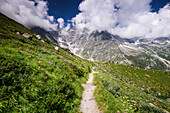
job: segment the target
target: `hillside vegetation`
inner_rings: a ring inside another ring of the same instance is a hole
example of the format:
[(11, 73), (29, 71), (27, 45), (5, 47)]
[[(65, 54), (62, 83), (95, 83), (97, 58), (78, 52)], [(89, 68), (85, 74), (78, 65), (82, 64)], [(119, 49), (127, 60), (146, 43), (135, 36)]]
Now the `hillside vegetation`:
[(95, 94), (97, 102), (98, 102), (101, 109), (107, 113), (120, 111), (121, 112), (130, 112), (128, 113), (137, 112), (143, 112), (147, 113), (149, 112), (156, 113), (160, 113), (170, 111), (170, 104), (169, 100), (170, 90), (170, 82), (169, 84), (170, 78), (170, 72), (163, 71), (149, 70), (145, 70), (128, 66), (122, 65), (118, 65), (111, 63), (96, 63), (96, 68), (95, 70), (100, 73), (95, 75), (95, 77), (94, 84), (97, 85), (97, 89), (95, 90)]
[[(96, 87), (94, 95), (100, 109), (107, 113), (124, 112), (130, 113), (135, 112), (151, 112), (156, 113), (170, 111), (170, 82), (170, 72), (164, 71), (148, 70), (111, 63), (92, 62), (78, 57), (72, 54), (69, 50), (63, 49), (59, 47), (50, 41), (42, 37), (39, 40), (36, 36), (37, 34), (24, 27), (24, 26), (8, 18), (2, 14), (0, 14), (0, 112), (55, 112), (59, 113), (66, 112), (72, 113), (79, 112), (79, 107), (82, 97), (83, 87), (80, 85), (87, 81), (88, 75), (91, 71), (92, 67), (96, 67), (93, 69), (99, 73), (95, 73), (94, 84)], [(26, 38), (20, 34), (23, 33), (27, 33), (33, 37)]]
[[(90, 73), (90, 65), (89, 61), (81, 59), (74, 55), (72, 55), (60, 48), (57, 50), (53, 49), (56, 45), (44, 38), (39, 40), (33, 35), (36, 34), (27, 29), (23, 26), (15, 22), (1, 14), (0, 17), (0, 112), (41, 112), (39, 111), (48, 112), (74, 112), (78, 111), (78, 107), (80, 104), (83, 89), (80, 83), (86, 82), (88, 73)], [(34, 37), (31, 38), (26, 38), (21, 35), (16, 34), (16, 32), (21, 32), (28, 33)], [(44, 43), (40, 41), (44, 39)]]

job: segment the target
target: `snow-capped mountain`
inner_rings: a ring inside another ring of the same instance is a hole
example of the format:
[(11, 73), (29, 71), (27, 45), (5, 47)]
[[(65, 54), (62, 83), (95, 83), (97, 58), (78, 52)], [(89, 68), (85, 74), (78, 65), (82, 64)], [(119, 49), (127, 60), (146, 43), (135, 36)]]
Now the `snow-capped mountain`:
[[(112, 62), (121, 64), (134, 66), (146, 69), (170, 70), (170, 37), (161, 37), (154, 39), (135, 38), (131, 39), (122, 38), (116, 35), (112, 35), (107, 31), (100, 31), (102, 32), (95, 31), (91, 33), (90, 33), (88, 29), (84, 29), (84, 30), (80, 32), (79, 30), (73, 29), (69, 29), (66, 34), (65, 32), (64, 34), (58, 32), (54, 34), (53, 33), (49, 33), (53, 38), (49, 40), (51, 40), (61, 46), (61, 47), (70, 49), (73, 53), (83, 58), (93, 61), (108, 62)], [(47, 37), (45, 34), (45, 37), (50, 38), (47, 34)], [(54, 41), (52, 40), (55, 39)]]

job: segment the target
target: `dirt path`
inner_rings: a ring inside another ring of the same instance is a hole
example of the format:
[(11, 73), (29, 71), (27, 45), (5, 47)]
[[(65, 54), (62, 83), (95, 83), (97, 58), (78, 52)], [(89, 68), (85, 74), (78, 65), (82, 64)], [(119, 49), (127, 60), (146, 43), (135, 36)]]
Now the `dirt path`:
[(94, 79), (93, 73), (95, 73), (93, 70), (92, 72), (89, 76), (89, 78), (86, 84), (82, 84), (82, 86), (83, 86), (85, 90), (84, 90), (82, 98), (80, 107), (80, 111), (84, 113), (101, 113), (103, 112), (99, 110), (97, 104), (93, 95), (94, 91), (96, 87), (97, 86), (93, 86), (93, 77)]

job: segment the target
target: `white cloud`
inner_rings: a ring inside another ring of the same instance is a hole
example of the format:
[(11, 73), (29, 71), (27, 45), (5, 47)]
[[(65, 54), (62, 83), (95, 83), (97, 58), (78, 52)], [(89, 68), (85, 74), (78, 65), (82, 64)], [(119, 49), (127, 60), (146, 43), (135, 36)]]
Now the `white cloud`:
[(111, 13), (115, 11), (114, 6), (114, 5), (111, 0), (84, 0), (79, 6), (79, 10), (82, 12), (76, 16), (76, 17), (72, 19), (72, 22), (74, 22), (78, 28), (82, 28), (86, 27), (90, 29), (91, 30), (107, 30), (116, 24), (116, 17), (114, 13)]
[(103, 30), (107, 30), (113, 34), (116, 34), (122, 36), (120, 37), (130, 38), (137, 37), (152, 38), (170, 36), (170, 4), (168, 4), (161, 9), (160, 9), (158, 13), (152, 12), (151, 11), (150, 2), (153, 0), (85, 0), (79, 5), (79, 9), (81, 12), (72, 19), (73, 25), (80, 29), (85, 28), (85, 27), (90, 29), (91, 31), (95, 30), (99, 30), (99, 31)]
[(71, 26), (72, 25), (68, 23), (66, 27), (64, 28), (63, 29), (61, 33), (64, 35), (67, 35), (69, 33), (67, 32), (70, 28)]
[(54, 21), (54, 17), (52, 16), (48, 16), (48, 20), (49, 18), (50, 22), (53, 22)]
[(29, 28), (36, 26), (38, 26), (47, 30), (56, 30), (58, 25), (54, 22), (54, 18), (53, 16), (49, 16), (47, 10), (48, 12), (48, 9), (47, 2), (40, 0), (31, 1), (29, 0), (1, 0), (0, 9), (1, 12), (7, 16), (13, 19)]
[(57, 20), (59, 24), (60, 29), (63, 29), (64, 27), (64, 19), (60, 18), (57, 19)]

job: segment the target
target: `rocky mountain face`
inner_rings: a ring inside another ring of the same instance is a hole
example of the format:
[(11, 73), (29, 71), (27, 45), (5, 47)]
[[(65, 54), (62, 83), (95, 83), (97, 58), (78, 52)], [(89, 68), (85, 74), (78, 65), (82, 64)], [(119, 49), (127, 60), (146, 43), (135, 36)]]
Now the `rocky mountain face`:
[(33, 27), (35, 28), (31, 28), (30, 30), (39, 34), (44, 37), (57, 44), (58, 44), (57, 39), (59, 35), (59, 33), (55, 31), (47, 31), (39, 27)]
[(50, 33), (51, 37), (47, 35), (43, 36), (48, 38), (62, 47), (70, 49), (74, 54), (83, 58), (93, 61), (108, 62), (112, 62), (121, 64), (134, 66), (146, 69), (170, 70), (170, 37), (161, 37), (154, 39), (149, 39), (151, 40), (140, 38), (136, 38), (130, 39), (122, 38), (116, 35), (113, 35), (106, 31), (100, 31), (102, 32), (95, 31), (91, 33), (89, 33), (88, 29), (85, 29), (81, 32), (75, 29), (71, 29), (64, 34), (64, 35), (58, 32), (54, 33), (55, 34)]

